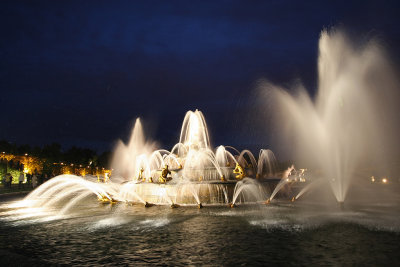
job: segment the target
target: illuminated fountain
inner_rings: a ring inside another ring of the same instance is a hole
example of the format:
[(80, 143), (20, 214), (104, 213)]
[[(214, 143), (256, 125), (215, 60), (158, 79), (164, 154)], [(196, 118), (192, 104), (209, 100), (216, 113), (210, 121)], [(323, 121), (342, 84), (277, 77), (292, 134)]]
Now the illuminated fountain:
[[(253, 202), (262, 201), (268, 198), (268, 190), (262, 186), (262, 179), (270, 178), (277, 172), (271, 167), (276, 165), (275, 158), (270, 150), (261, 150), (258, 162), (249, 150), (239, 151), (232, 147), (219, 146), (214, 151), (210, 144), (208, 130), (204, 117), (199, 110), (187, 112), (183, 122), (179, 142), (170, 151), (162, 149), (150, 151), (142, 148), (151, 147), (152, 143), (146, 141), (139, 136), (144, 136), (143, 132), (135, 129), (142, 129), (139, 119), (136, 121), (131, 140), (137, 143), (125, 145), (120, 143), (115, 154), (113, 168), (117, 170), (113, 175), (117, 181), (127, 181), (121, 185), (121, 192), (124, 192), (123, 196), (113, 196), (123, 201), (176, 205), (195, 204), (201, 207), (204, 203), (213, 204), (235, 203), (238, 199), (242, 202)], [(247, 188), (249, 183), (245, 179), (250, 179), (261, 187), (260, 192), (251, 194), (258, 197), (251, 198), (243, 196), (249, 194)], [(121, 167), (121, 162), (133, 161), (135, 157), (135, 167), (124, 163)], [(137, 147), (144, 154), (139, 154), (134, 150), (130, 150), (131, 147)], [(128, 170), (134, 170), (133, 174)]]
[[(319, 170), (326, 183), (329, 183), (338, 203), (342, 206), (352, 180), (357, 175), (357, 171), (369, 166), (374, 167), (384, 166), (383, 162), (390, 157), (390, 147), (395, 150), (393, 145), (398, 143), (395, 136), (397, 124), (394, 120), (398, 104), (397, 81), (378, 44), (373, 40), (358, 46), (351, 42), (341, 31), (322, 31), (319, 43), (318, 76), (318, 91), (314, 100), (302, 86), (295, 87), (296, 94), (289, 94), (289, 90), (266, 83), (261, 87), (268, 97), (272, 95), (273, 102), (276, 106), (277, 127), (282, 129), (282, 133), (286, 133), (285, 143), (292, 142), (292, 155), (298, 163), (304, 164), (315, 170)], [(305, 188), (294, 199), (298, 198), (305, 192), (322, 184), (319, 180)], [(285, 183), (286, 179), (280, 182)]]
[(146, 139), (140, 119), (136, 120), (130, 139), (127, 145), (120, 141), (117, 145), (112, 163), (113, 172), (111, 178), (105, 182), (90, 176), (82, 177), (70, 175), (63, 175), (52, 179), (38, 188), (25, 198), (25, 202), (35, 206), (59, 208), (62, 214), (66, 213), (73, 207), (85, 199), (95, 195), (101, 203), (113, 203), (124, 202), (128, 204), (142, 204), (147, 207), (155, 205), (169, 205), (174, 208), (183, 205), (196, 205), (200, 208), (205, 204), (209, 205), (228, 204), (233, 207), (239, 203), (264, 203), (267, 199), (272, 200), (278, 190), (274, 191), (271, 199), (270, 194), (277, 183), (280, 189), (285, 185), (280, 182), (288, 179), (290, 172), (278, 173), (275, 156), (272, 151), (267, 149), (262, 149), (257, 160), (249, 150), (240, 151), (230, 146), (218, 146), (215, 150), (211, 147), (206, 123), (201, 111), (188, 111), (183, 122), (181, 133), (179, 141), (170, 151), (163, 149), (157, 149), (157, 144)]

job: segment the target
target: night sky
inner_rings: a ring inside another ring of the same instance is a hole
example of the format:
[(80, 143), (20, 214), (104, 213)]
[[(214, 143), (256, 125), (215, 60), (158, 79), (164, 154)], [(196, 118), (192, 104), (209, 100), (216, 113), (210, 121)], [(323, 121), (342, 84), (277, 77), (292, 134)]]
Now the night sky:
[(300, 79), (307, 87), (311, 94), (315, 92), (317, 75), (316, 70), (318, 38), (322, 29), (335, 26), (344, 28), (349, 34), (359, 39), (378, 38), (391, 56), (395, 64), (400, 63), (400, 10), (396, 1), (250, 1), (28, 1), (14, 1), (0, 2), (0, 126), (0, 138), (19, 144), (42, 145), (57, 141), (67, 148), (73, 145), (92, 148), (100, 152), (111, 149), (117, 139), (127, 140), (136, 116), (142, 117), (151, 136), (167, 149), (178, 140), (182, 121), (186, 111), (198, 109), (203, 112), (208, 123), (213, 145), (234, 145), (242, 149), (248, 146), (273, 147), (268, 138), (268, 130), (256, 114), (261, 109), (268, 112), (268, 106), (262, 107), (254, 99), (257, 80), (264, 78), (284, 86)]

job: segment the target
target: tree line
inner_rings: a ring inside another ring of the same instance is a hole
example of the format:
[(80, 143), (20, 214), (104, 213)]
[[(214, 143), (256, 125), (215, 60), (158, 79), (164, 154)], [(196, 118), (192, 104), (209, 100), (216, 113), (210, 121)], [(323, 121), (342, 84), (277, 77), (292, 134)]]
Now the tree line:
[(4, 152), (8, 154), (18, 155), (22, 156), (26, 154), (30, 156), (37, 157), (41, 159), (44, 159), (49, 162), (58, 163), (62, 162), (83, 165), (90, 165), (94, 167), (107, 167), (111, 156), (111, 151), (106, 151), (100, 154), (93, 150), (88, 148), (84, 148), (73, 146), (67, 150), (63, 150), (61, 145), (55, 142), (41, 147), (39, 146), (31, 146), (27, 144), (19, 145), (9, 142), (5, 140), (0, 140), (0, 153)]

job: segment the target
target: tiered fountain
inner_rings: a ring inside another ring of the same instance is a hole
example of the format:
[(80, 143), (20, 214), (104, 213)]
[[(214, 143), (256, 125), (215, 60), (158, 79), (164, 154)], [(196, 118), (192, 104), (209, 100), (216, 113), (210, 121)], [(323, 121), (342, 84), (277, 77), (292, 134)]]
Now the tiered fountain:
[[(170, 205), (174, 207), (181, 205), (196, 205), (201, 208), (205, 204), (230, 204), (232, 208), (238, 203), (252, 203), (270, 201), (283, 186), (298, 179), (296, 175), (292, 175), (293, 166), (284, 172), (278, 173), (276, 160), (272, 151), (267, 149), (261, 149), (257, 160), (249, 150), (239, 151), (233, 147), (227, 146), (219, 146), (215, 150), (211, 147), (206, 123), (203, 114), (199, 111), (188, 111), (184, 119), (179, 142), (170, 151), (162, 149), (154, 149), (154, 143), (147, 141), (145, 137), (140, 119), (137, 119), (128, 145), (120, 142), (117, 147), (112, 164), (114, 171), (111, 179), (105, 182), (100, 182), (93, 177), (80, 177), (69, 175), (63, 175), (52, 179), (30, 194), (27, 199), (36, 202), (36, 205), (47, 206), (62, 205), (62, 212), (65, 212), (85, 198), (95, 194), (100, 202), (107, 203), (126, 202), (131, 204), (142, 203), (146, 206), (159, 205)], [(276, 190), (272, 192), (277, 184)]]

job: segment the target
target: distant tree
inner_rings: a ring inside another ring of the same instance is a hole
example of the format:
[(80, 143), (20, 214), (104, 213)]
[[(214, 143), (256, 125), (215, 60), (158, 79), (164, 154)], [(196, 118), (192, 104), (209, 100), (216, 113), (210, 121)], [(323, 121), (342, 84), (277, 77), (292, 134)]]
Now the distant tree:
[(43, 164), (42, 167), (42, 172), (43, 174), (47, 174), (49, 176), (54, 172), (53, 167), (53, 162), (52, 162), (49, 160), (44, 160), (42, 164)]
[(41, 158), (42, 156), (42, 149), (40, 147), (36, 146), (31, 150), (31, 152), (32, 156), (39, 157)]
[(109, 167), (110, 162), (112, 154), (110, 151), (106, 151), (102, 153), (98, 158), (98, 166), (105, 167)]
[(0, 150), (1, 150), (0, 152), (12, 153), (16, 153), (16, 148), (15, 144), (13, 144), (5, 140), (0, 140)]
[(67, 150), (64, 154), (64, 160), (70, 163), (86, 165), (89, 164), (92, 159), (96, 156), (96, 152), (90, 149), (79, 148), (74, 146)]
[(0, 152), (3, 152), (10, 153), (11, 149), (11, 145), (8, 141), (4, 140), (0, 140)]
[(26, 153), (30, 155), (32, 151), (30, 150), (32, 150), (30, 146), (31, 145), (25, 144), (24, 145), (18, 146), (17, 149), (17, 153), (18, 155), (22, 155), (26, 154)]
[(97, 155), (97, 154), (91, 158), (89, 164), (90, 165), (92, 166), (90, 167), (95, 167), (99, 166), (98, 161), (99, 157)]
[(53, 143), (49, 145), (45, 145), (42, 150), (42, 157), (43, 157), (47, 159), (51, 162), (56, 162), (60, 161), (62, 157), (61, 146), (61, 145), (57, 143)]
[(81, 154), (82, 155), (80, 159), (82, 161), (78, 163), (80, 164), (84, 164), (86, 165), (90, 163), (90, 161), (92, 161), (97, 158), (96, 152), (94, 150), (88, 149), (82, 149)]
[[(0, 140), (0, 153), (4, 152), (16, 155), (23, 155), (28, 154), (42, 159), (43, 168), (43, 172), (50, 174), (53, 172), (60, 172), (53, 163), (63, 162), (67, 163), (71, 163), (76, 165), (91, 166), (91, 168), (102, 167), (108, 167), (112, 155), (110, 151), (103, 152), (100, 156), (94, 150), (86, 148), (81, 148), (74, 146), (63, 152), (60, 143), (53, 143), (42, 147), (36, 146), (32, 147), (27, 144), (25, 144), (18, 146), (5, 140)], [(7, 163), (19, 169), (23, 168), (23, 164), (11, 161)], [(6, 168), (7, 162), (2, 162), (3, 168)]]

